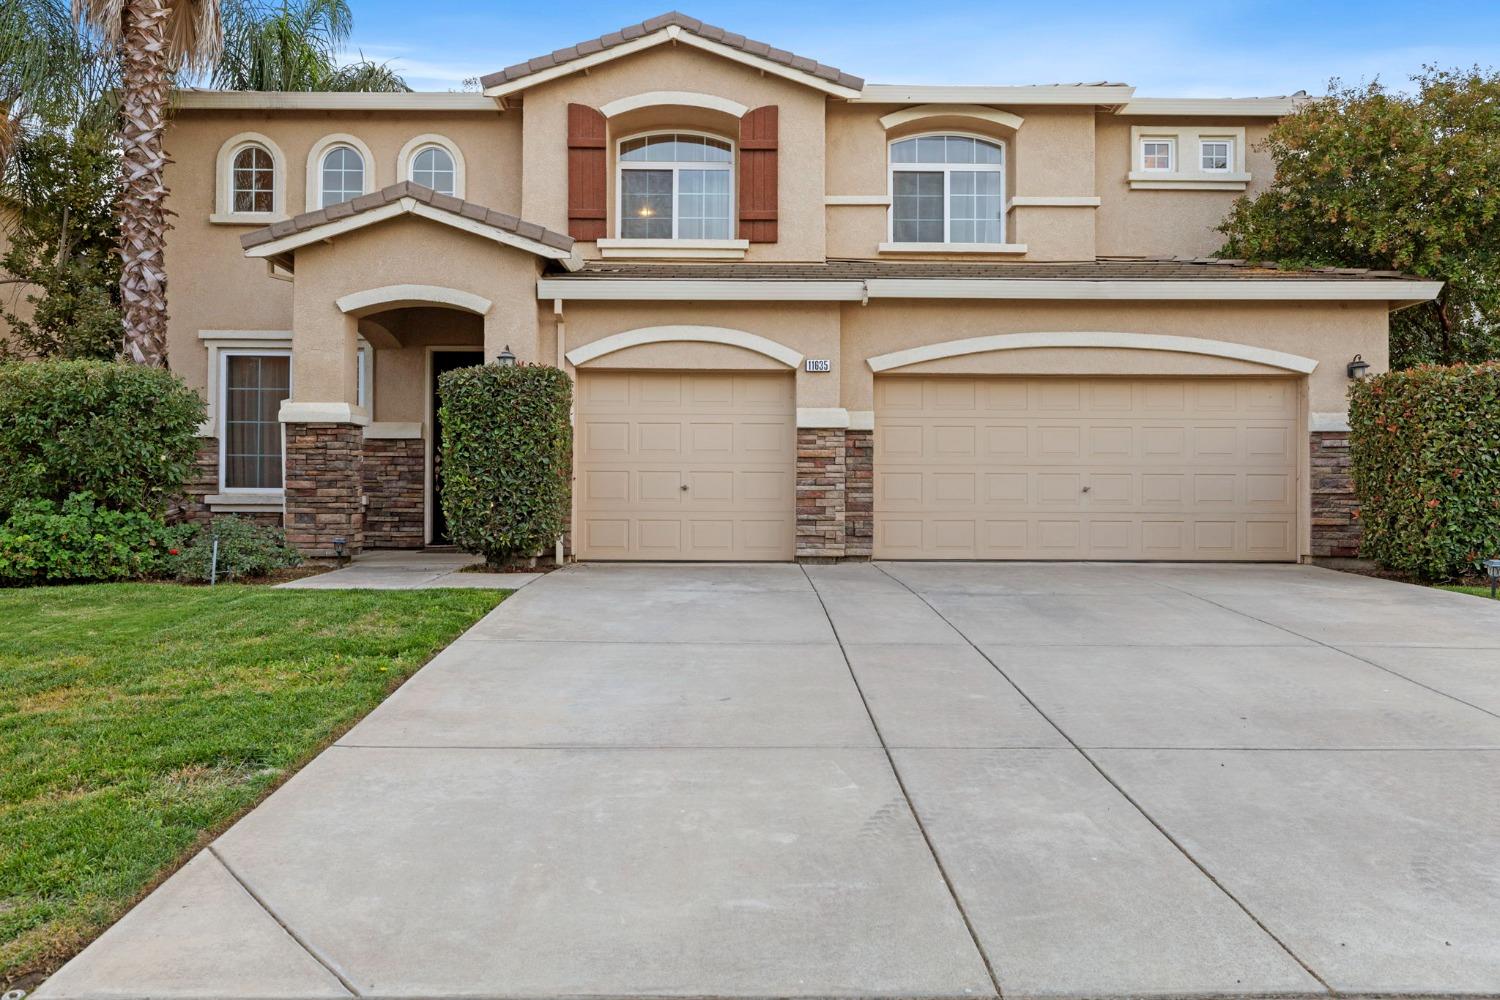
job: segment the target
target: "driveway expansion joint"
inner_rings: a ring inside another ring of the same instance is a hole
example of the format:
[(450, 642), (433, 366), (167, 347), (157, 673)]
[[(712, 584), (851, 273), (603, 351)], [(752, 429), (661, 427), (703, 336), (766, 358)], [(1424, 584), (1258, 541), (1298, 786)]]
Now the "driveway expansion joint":
[(877, 563), (875, 568), (894, 581), (938, 616), (976, 652), (1107, 782), (1189, 862), (1252, 921), (1330, 995), (1339, 996), (1338, 992), (1240, 899), (1153, 816), (1111, 776), (1093, 756), (1067, 732), (981, 648), (974, 642), (923, 595)]
[(838, 644), (851, 680), (879, 741), (887, 763), (909, 813), (921, 836), (927, 850), (961, 918), (975, 948), (993, 985), (997, 1000), (1005, 1000), (1005, 995), (993, 964), (981, 942), (976, 928), (960, 897), (913, 802), (857, 676), (832, 617), (815, 582), (803, 567), (803, 573), (808, 576), (808, 580)]
[(362, 992), (331, 958), (325, 955), (287, 922), (248, 882), (224, 857), (215, 844), (211, 844), (205, 849), (258, 906), (302, 949), (340, 983), (343, 988), (353, 997), (363, 997)]

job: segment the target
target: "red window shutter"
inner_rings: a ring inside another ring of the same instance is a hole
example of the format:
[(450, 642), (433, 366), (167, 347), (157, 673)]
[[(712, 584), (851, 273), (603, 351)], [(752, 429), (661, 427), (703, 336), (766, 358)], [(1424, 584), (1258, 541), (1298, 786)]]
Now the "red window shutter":
[(576, 240), (596, 240), (606, 236), (607, 212), (606, 120), (599, 110), (583, 105), (568, 104), (568, 200), (569, 234)]
[(742, 119), (740, 128), (738, 193), (740, 238), (759, 243), (776, 242), (778, 235), (778, 106), (770, 105), (751, 110)]

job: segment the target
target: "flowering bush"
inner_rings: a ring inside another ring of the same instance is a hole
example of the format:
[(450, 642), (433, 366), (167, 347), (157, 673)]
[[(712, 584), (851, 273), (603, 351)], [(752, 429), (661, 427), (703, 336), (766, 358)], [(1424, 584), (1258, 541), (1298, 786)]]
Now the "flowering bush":
[(1423, 366), (1384, 374), (1351, 386), (1351, 466), (1363, 528), (1362, 553), (1387, 567), (1435, 580), (1473, 573), (1486, 558), (1500, 558), (1500, 361), (1473, 365)]
[(213, 578), (212, 565), (215, 537), (218, 541), (217, 558), (217, 578), (222, 580), (266, 575), (276, 570), (301, 565), (301, 555), (287, 544), (282, 529), (262, 525), (248, 519), (232, 516), (221, 516), (204, 525), (190, 525), (180, 543), (169, 553), (165, 563), (168, 572), (179, 580), (205, 582)]
[(139, 512), (123, 512), (101, 508), (89, 494), (73, 494), (60, 505), (50, 500), (21, 501), (0, 525), (0, 584), (17, 585), (133, 579), (152, 575), (160, 571), (180, 532), (151, 515)]

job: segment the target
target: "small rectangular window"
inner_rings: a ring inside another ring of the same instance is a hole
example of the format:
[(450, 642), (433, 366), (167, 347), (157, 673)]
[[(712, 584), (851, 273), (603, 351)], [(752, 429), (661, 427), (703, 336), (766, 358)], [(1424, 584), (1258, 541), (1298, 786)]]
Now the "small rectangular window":
[(1206, 172), (1223, 172), (1231, 169), (1232, 155), (1232, 143), (1228, 140), (1217, 140), (1205, 140), (1200, 143), (1201, 169)]
[(290, 357), (285, 354), (266, 355), (234, 354), (226, 356), (221, 405), (223, 413), (223, 452), (221, 475), (223, 488), (243, 490), (279, 490), (283, 488), (283, 460), (281, 427), (279, 421), (280, 405), (290, 394)]
[(1142, 170), (1169, 171), (1173, 170), (1173, 141), (1169, 139), (1149, 139), (1141, 141)]

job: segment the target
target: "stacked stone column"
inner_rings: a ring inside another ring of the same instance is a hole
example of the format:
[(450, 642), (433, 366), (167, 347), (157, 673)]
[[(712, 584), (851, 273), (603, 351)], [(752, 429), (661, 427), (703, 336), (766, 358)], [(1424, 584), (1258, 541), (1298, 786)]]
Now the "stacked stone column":
[(316, 423), (284, 422), (285, 441), (285, 532), (289, 543), (311, 558), (330, 558), (336, 555), (333, 539), (345, 538), (345, 555), (359, 554), (364, 545), (362, 470), (363, 435), (361, 426), (349, 423)]
[(1311, 462), (1311, 554), (1313, 558), (1354, 558), (1358, 556), (1363, 528), (1358, 519), (1358, 504), (1349, 470), (1350, 463), (1349, 436), (1348, 431), (1315, 431), (1310, 434)]

